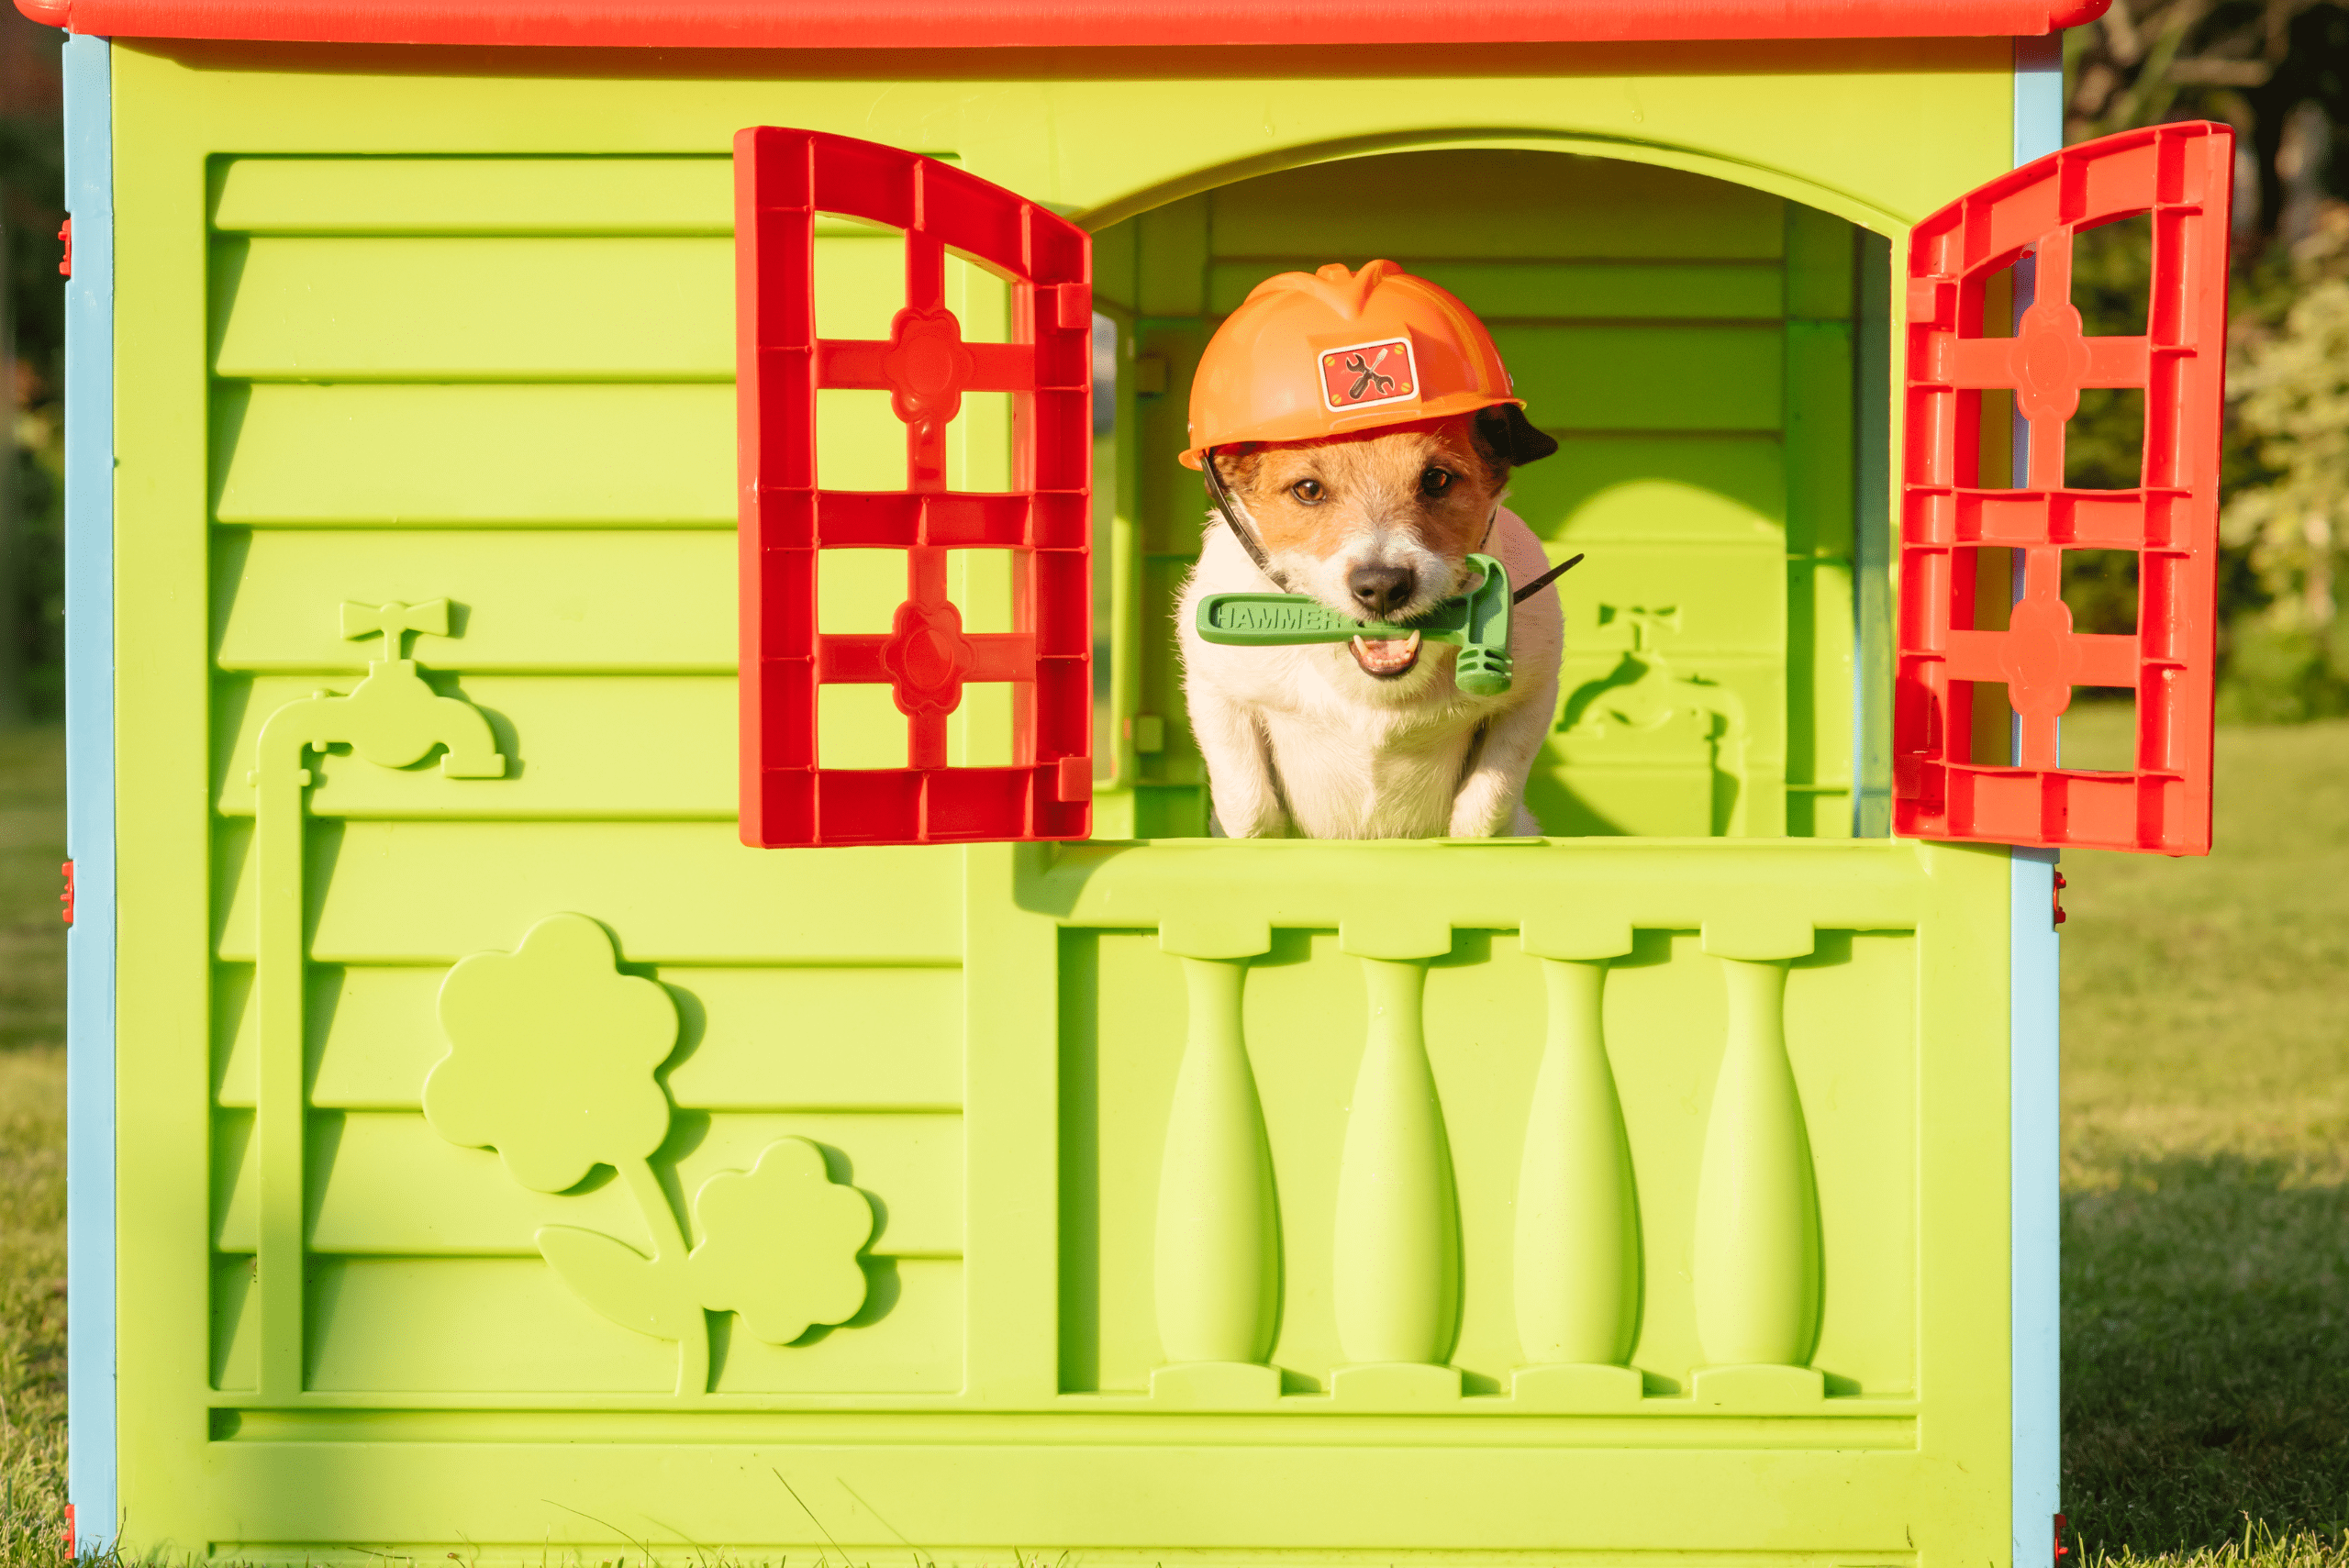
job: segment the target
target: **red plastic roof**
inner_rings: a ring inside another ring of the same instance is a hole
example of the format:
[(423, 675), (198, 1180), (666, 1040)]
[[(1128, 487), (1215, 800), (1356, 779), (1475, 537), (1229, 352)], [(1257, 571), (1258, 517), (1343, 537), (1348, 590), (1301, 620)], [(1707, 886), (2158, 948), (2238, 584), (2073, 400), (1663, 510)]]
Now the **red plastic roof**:
[(2110, 0), (16, 0), (29, 18), (80, 33), (111, 37), (375, 43), (599, 47), (857, 49), (1241, 44), (1286, 45), (1553, 42), (2042, 35), (2098, 17)]

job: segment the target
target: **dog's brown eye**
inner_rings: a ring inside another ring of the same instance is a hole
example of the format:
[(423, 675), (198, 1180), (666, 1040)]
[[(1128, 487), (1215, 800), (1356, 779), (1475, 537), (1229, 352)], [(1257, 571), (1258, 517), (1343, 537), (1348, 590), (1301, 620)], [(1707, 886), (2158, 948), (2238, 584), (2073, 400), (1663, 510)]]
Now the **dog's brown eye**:
[(1323, 497), (1323, 486), (1315, 479), (1303, 479), (1291, 485), (1291, 493), (1299, 502), (1309, 505), (1316, 504)]
[(1423, 472), (1420, 481), (1422, 494), (1429, 496), (1438, 496), (1445, 493), (1455, 476), (1451, 473), (1441, 468), (1431, 466)]

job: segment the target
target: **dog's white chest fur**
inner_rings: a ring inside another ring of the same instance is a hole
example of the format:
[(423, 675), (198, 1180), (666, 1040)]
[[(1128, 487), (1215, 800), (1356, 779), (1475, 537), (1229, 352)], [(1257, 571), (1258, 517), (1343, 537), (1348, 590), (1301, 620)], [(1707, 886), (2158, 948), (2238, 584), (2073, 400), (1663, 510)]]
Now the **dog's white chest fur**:
[[(1226, 528), (1211, 524), (1176, 614), (1191, 721), (1207, 762), (1218, 819), (1233, 837), (1372, 838), (1531, 834), (1540, 830), (1521, 804), (1524, 782), (1554, 715), (1563, 639), (1561, 612), (1554, 591), (1546, 587), (1515, 608), (1511, 617), (1512, 685), (1500, 697), (1478, 698), (1461, 694), (1452, 677), (1456, 650), (1430, 644), (1408, 674), (1385, 681), (1364, 673), (1342, 643), (1252, 649), (1207, 644), (1196, 635), (1197, 603), (1208, 593), (1270, 591), (1273, 587)], [(1520, 518), (1504, 508), (1497, 515), (1486, 551), (1501, 559), (1514, 583), (1530, 582), (1548, 567), (1542, 547)]]

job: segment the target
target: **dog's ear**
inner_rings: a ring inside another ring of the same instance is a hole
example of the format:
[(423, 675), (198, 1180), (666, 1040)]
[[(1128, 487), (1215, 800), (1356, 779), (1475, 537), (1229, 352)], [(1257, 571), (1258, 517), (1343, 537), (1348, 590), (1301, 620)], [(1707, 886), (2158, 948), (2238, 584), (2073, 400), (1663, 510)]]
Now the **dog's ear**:
[(1558, 442), (1532, 425), (1521, 407), (1512, 403), (1487, 407), (1476, 413), (1475, 429), (1477, 439), (1499, 463), (1513, 467), (1534, 462), (1556, 453)]
[(1209, 455), (1225, 484), (1234, 492), (1248, 492), (1252, 488), (1262, 463), (1262, 448), (1259, 443), (1248, 442), (1215, 449)]

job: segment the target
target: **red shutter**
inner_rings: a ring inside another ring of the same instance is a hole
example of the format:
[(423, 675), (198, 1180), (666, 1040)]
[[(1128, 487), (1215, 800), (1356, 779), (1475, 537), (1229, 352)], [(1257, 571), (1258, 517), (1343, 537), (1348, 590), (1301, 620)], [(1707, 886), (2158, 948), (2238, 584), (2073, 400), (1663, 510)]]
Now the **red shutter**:
[[(1908, 279), (1908, 361), (1894, 750), (1896, 830), (1918, 838), (2204, 854), (2210, 847), (2218, 482), (2225, 334), (2232, 133), (2222, 126), (2197, 121), (2123, 132), (2047, 156), (1981, 187), (1920, 223), (1912, 234)], [(2073, 235), (2080, 229), (2150, 211), (2154, 256), (2145, 338), (2087, 338), (2069, 300)], [(2142, 488), (2127, 491), (2065, 489), (2065, 429), (2083, 387), (2143, 387), (2146, 411)], [(2131, 550), (2140, 554), (2139, 627), (2133, 637), (2077, 634), (2059, 594), (2064, 550)], [(2106, 773), (2057, 767), (2057, 722), (2078, 684), (2136, 689), (2136, 771)], [(1983, 489), (1977, 471), (1980, 388), (2010, 388), (2030, 431), (2028, 471), (2012, 489)], [(2020, 724), (2017, 766), (1983, 765), (1969, 761), (1974, 683), (2004, 683)], [(2020, 550), (2022, 586), (2006, 630), (1976, 629), (1974, 549)], [(2009, 339), (1983, 337), (1985, 281), (2028, 252), (2036, 256), (2035, 297)]]
[[(1089, 236), (1047, 209), (938, 161), (838, 135), (756, 127), (735, 138), (740, 511), (741, 839), (754, 847), (1076, 839), (1091, 830), (1089, 521), (1091, 416)], [(880, 222), (906, 232), (906, 302), (886, 341), (824, 340), (814, 334), (813, 223), (819, 212)], [(886, 389), (906, 428), (908, 480), (904, 491), (856, 492), (821, 489), (815, 440), (818, 388)], [(818, 765), (817, 687), (824, 683), (886, 683), (907, 725), (907, 767), (841, 770)], [(825, 635), (817, 631), (817, 583), (827, 551), (863, 548), (907, 551), (907, 592), (886, 635)], [(1013, 493), (958, 493), (945, 489), (945, 429), (971, 391), (1015, 393)], [(947, 550), (1004, 549), (1017, 553), (1015, 630), (971, 635), (946, 594)], [(947, 720), (971, 682), (1014, 682), (1014, 764), (1004, 767), (947, 767)], [(949, 248), (1012, 284), (1014, 342), (967, 342), (944, 300), (944, 254)]]

